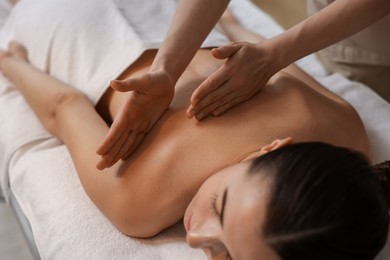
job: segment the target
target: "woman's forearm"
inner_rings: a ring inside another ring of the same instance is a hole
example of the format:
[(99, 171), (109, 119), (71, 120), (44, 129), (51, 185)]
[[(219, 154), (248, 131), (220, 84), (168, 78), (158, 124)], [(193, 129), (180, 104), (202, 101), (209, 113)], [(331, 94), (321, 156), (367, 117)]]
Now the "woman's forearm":
[(226, 8), (230, 0), (180, 0), (176, 11), (165, 39), (161, 46), (150, 70), (165, 70), (171, 77), (175, 83), (188, 65), (206, 37), (218, 21), (223, 12)]
[(278, 35), (265, 43), (272, 47), (280, 58), (281, 69), (282, 68), (301, 58), (331, 45), (360, 31), (384, 17), (390, 13), (390, 1), (386, 0), (337, 0), (320, 11), (288, 30), (285, 33)]
[(56, 117), (56, 109), (59, 105), (59, 103), (65, 100), (65, 98), (76, 92), (72, 87), (65, 83), (36, 68), (27, 61), (27, 55), (25, 59), (20, 57), (20, 52), (21, 46), (17, 46), (15, 42), (10, 44), (16, 47), (11, 48), (10, 54), (6, 57), (0, 58), (0, 68), (1, 72), (22, 94), (24, 98), (38, 117), (39, 119), (48, 131), (59, 139), (63, 140), (63, 138), (57, 124)]

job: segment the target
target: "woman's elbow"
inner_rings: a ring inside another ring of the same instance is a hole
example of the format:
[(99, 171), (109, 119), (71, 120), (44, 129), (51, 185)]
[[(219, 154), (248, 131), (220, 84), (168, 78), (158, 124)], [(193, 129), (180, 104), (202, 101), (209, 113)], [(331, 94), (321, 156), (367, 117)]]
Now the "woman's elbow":
[(138, 238), (149, 238), (155, 236), (170, 226), (176, 223), (181, 218), (171, 211), (171, 207), (164, 206), (160, 203), (151, 203), (151, 201), (144, 203), (135, 203), (128, 199), (128, 203), (118, 203), (112, 211), (109, 217), (110, 220), (120, 232), (128, 236)]
[(165, 229), (167, 227), (163, 227), (158, 221), (147, 221), (143, 220), (137, 221), (134, 220), (134, 215), (131, 216), (122, 218), (114, 224), (119, 231), (125, 235), (130, 237), (139, 238), (150, 238), (155, 236)]

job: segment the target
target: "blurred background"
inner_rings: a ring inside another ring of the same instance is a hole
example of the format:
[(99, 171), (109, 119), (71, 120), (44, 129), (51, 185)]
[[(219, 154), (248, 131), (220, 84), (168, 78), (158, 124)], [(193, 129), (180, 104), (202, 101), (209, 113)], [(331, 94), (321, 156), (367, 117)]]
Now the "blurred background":
[(287, 0), (251, 0), (264, 11), (272, 16), (280, 25), (286, 29), (290, 28), (297, 23), (303, 20), (306, 16), (306, 0), (293, 0), (295, 1)]
[[(0, 197), (0, 260), (28, 260), (32, 259), (29, 249), (13, 213), (11, 209), (7, 206)], [(271, 15), (280, 25), (286, 29), (303, 20), (306, 16), (306, 0), (297, 0), (293, 1), (289, 0), (251, 0), (263, 10)]]

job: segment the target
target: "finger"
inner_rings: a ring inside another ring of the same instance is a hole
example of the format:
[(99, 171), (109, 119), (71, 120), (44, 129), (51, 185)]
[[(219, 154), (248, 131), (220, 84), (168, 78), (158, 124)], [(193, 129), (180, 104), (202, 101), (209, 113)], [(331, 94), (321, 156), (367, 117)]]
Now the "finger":
[(137, 91), (143, 92), (143, 90), (142, 86), (146, 85), (145, 84), (146, 79), (145, 76), (141, 76), (141, 77), (130, 78), (125, 80), (111, 80), (110, 83), (111, 87), (116, 90), (120, 92)]
[(205, 81), (200, 84), (198, 88), (194, 91), (191, 97), (191, 104), (195, 105), (207, 95), (211, 92), (218, 88), (229, 79), (228, 75), (226, 72), (224, 67), (220, 67), (217, 71), (210, 75)]
[(97, 147), (96, 153), (100, 155), (103, 155), (107, 153), (117, 141), (125, 129), (125, 128), (120, 127), (120, 125), (121, 124), (117, 123), (118, 119), (118, 117), (113, 123), (110, 128), (105, 138), (98, 148)]
[(109, 165), (111, 161), (112, 160), (110, 156), (105, 155), (101, 157), (99, 161), (96, 165), (96, 168), (100, 170), (104, 170), (105, 168), (109, 168)]
[(127, 127), (126, 113), (126, 109), (121, 109), (118, 114), (114, 120), (102, 144), (97, 148), (96, 153), (100, 155), (103, 155), (107, 153), (117, 141), (123, 133), (127, 135), (129, 131)]
[(225, 82), (219, 88), (209, 93), (195, 105), (192, 105), (191, 111), (192, 115), (198, 114), (201, 110), (203, 110), (207, 107), (208, 107), (214, 103), (217, 103), (219, 106), (221, 102), (225, 103), (229, 101), (230, 100), (224, 100), (232, 93), (230, 80)]
[(107, 168), (111, 167), (116, 163), (118, 162), (120, 158), (119, 154), (122, 148), (125, 144), (126, 142), (129, 138), (132, 132), (129, 131), (127, 135), (122, 135), (120, 139), (118, 141), (109, 152), (107, 155), (110, 154), (111, 160), (112, 161), (109, 161)]
[(233, 44), (230, 44), (218, 47), (211, 50), (211, 54), (212, 54), (214, 58), (219, 59), (226, 59), (230, 57), (236, 53), (241, 47), (242, 46), (236, 43), (231, 43)]
[(100, 146), (97, 148), (96, 153), (100, 155), (103, 155), (107, 153), (113, 147), (125, 130), (125, 128), (120, 127), (116, 127), (113, 125), (109, 130), (108, 134), (107, 135)]
[(221, 115), (228, 111), (234, 107), (246, 101), (249, 98), (243, 97), (237, 97), (233, 99), (228, 103), (224, 104), (216, 108), (212, 113), (213, 116), (217, 116), (216, 117)]
[(186, 114), (189, 119), (191, 119), (194, 115), (194, 109), (195, 107), (191, 104), (190, 104), (186, 111)]
[(138, 134), (134, 131), (130, 133), (126, 141), (121, 148), (117, 156), (116, 161), (117, 161), (124, 158), (128, 152), (129, 151), (133, 148), (136, 138)]
[(118, 154), (121, 148), (126, 141), (129, 135), (130, 134), (122, 134), (117, 141), (107, 153), (103, 155), (101, 161), (97, 164), (98, 169), (101, 168), (108, 168), (115, 164), (119, 159), (115, 159), (118, 158)]
[(144, 137), (145, 137), (145, 133), (142, 133), (138, 134), (135, 138), (134, 144), (133, 146), (122, 159), (123, 160), (127, 159), (138, 147), (141, 143)]
[(100, 170), (104, 170), (105, 168), (109, 168), (109, 165), (111, 161), (111, 158), (108, 156), (102, 156), (99, 162), (97, 163), (96, 168)]
[(204, 120), (203, 119), (212, 114), (215, 110), (216, 109), (224, 105), (229, 103), (237, 97), (237, 93), (232, 92), (227, 94), (221, 98), (210, 103), (211, 104), (203, 108), (197, 113), (196, 112), (195, 116), (198, 121)]

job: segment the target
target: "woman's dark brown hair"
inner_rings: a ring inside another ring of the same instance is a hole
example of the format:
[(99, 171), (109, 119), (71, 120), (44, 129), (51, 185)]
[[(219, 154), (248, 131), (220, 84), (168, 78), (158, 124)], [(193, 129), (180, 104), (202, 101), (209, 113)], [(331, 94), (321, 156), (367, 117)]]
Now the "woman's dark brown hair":
[[(253, 160), (249, 174), (264, 174), (270, 177), (272, 185), (267, 210), (266, 220), (262, 230), (264, 239), (279, 255), (283, 259), (315, 259), (334, 260), (349, 259), (353, 260), (368, 259), (373, 259), (383, 247), (387, 238), (389, 226), (389, 214), (384, 192), (388, 194), (388, 162), (378, 167), (379, 171), (370, 165), (363, 155), (348, 149), (317, 142), (310, 143), (299, 143), (286, 146)], [(387, 187), (385, 192), (381, 186)]]
[(384, 162), (383, 162), (374, 166), (375, 170), (374, 172), (382, 187), (383, 194), (387, 203), (389, 206), (390, 208), (390, 161), (386, 161)]

